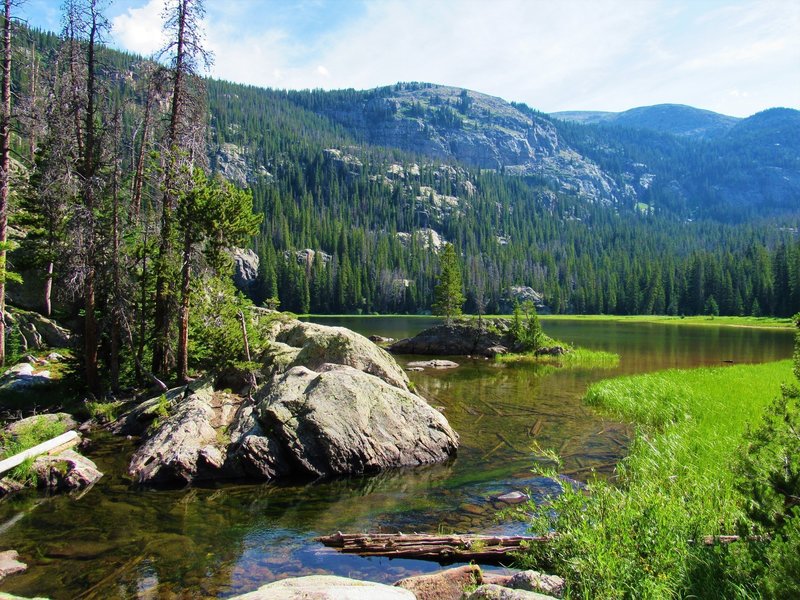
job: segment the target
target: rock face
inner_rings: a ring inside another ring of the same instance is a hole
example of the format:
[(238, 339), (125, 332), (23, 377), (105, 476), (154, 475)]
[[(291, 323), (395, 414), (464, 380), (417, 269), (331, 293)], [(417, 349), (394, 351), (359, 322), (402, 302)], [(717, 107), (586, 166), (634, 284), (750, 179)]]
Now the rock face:
[[(579, 153), (562, 139), (555, 124), (547, 118), (521, 105), (513, 105), (501, 99), (469, 90), (439, 85), (423, 84), (399, 84), (393, 87), (370, 91), (348, 106), (338, 106), (324, 114), (372, 144), (401, 148), (440, 159), (452, 158), (480, 168), (497, 169), (504, 168), (506, 173), (541, 176), (558, 183), (561, 191), (574, 192), (591, 201), (615, 202), (625, 198), (635, 197), (635, 190), (618, 183), (589, 158)], [(341, 152), (337, 151), (336, 159), (341, 160)]]
[(286, 579), (265, 585), (255, 591), (232, 598), (231, 600), (415, 600), (415, 595), (410, 591), (377, 583), (357, 580), (336, 576), (317, 575)]
[(143, 442), (132, 458), (129, 473), (139, 483), (184, 483), (203, 479), (236, 478), (270, 479), (282, 476), (319, 476), (373, 472), (387, 468), (425, 464), (444, 460), (456, 451), (458, 438), (443, 416), (408, 389), (408, 377), (388, 353), (353, 331), (293, 321), (274, 327), (274, 341), (263, 355), (262, 377), (265, 382), (255, 393), (251, 404), (237, 398), (225, 400), (206, 383), (197, 383), (184, 390), (172, 390), (162, 399), (149, 400), (119, 419), (117, 432), (144, 431)]
[(235, 286), (244, 294), (251, 297), (257, 284), (258, 272), (260, 261), (258, 256), (253, 250), (249, 249), (235, 248), (232, 253), (234, 261), (234, 272), (233, 277)]
[(495, 327), (491, 329), (487, 327), (479, 328), (471, 324), (457, 323), (450, 325), (441, 325), (430, 328), (411, 338), (400, 340), (389, 346), (389, 351), (396, 354), (449, 355), (463, 355), (492, 356), (506, 352), (513, 346), (514, 342), (506, 324), (502, 321), (495, 321)]

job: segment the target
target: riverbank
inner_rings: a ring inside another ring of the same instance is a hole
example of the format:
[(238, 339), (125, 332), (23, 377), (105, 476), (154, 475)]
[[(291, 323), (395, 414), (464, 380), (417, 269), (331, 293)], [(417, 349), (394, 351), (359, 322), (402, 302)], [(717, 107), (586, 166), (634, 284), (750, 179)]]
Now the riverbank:
[[(544, 322), (553, 321), (617, 322), (642, 324), (647, 323), (670, 325), (683, 325), (717, 327), (731, 327), (765, 329), (783, 329), (792, 330), (794, 326), (790, 318), (776, 317), (728, 316), (710, 316), (702, 315), (688, 316), (650, 315), (608, 315), (538, 314), (539, 319)], [(431, 315), (384, 315), (378, 314), (366, 315), (332, 314), (306, 314), (297, 316), (302, 319), (337, 318), (382, 319), (396, 317), (407, 319), (437, 319)], [(512, 319), (513, 315), (485, 315), (481, 318), (501, 318)], [(477, 315), (463, 315), (463, 318), (477, 319)]]
[(748, 426), (757, 426), (770, 402), (780, 395), (781, 385), (791, 380), (791, 360), (764, 364), (668, 371), (610, 379), (591, 385), (585, 401), (609, 412), (613, 417), (633, 422), (638, 428), (631, 455), (619, 464), (617, 482), (593, 481), (588, 495), (569, 490), (545, 507), (534, 508), (533, 531), (556, 530), (559, 534), (553, 545), (532, 549), (522, 562), (547, 565), (566, 578), (571, 597), (757, 597), (763, 589), (764, 565), (754, 562), (748, 543), (706, 546), (692, 541), (709, 535), (734, 534), (745, 521), (745, 499), (737, 489), (736, 463), (742, 453), (743, 437)]

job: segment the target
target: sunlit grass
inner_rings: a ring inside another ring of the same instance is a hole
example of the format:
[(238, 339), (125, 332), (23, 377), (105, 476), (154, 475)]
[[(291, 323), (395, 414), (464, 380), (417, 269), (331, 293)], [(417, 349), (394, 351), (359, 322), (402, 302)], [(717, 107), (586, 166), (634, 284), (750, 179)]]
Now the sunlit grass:
[(533, 353), (514, 353), (499, 355), (495, 358), (496, 362), (509, 364), (522, 363), (539, 364), (570, 368), (603, 369), (611, 369), (619, 366), (620, 356), (616, 353), (594, 350), (579, 347), (570, 350), (563, 355), (537, 355)]
[(671, 371), (604, 380), (591, 386), (585, 400), (616, 418), (633, 422), (638, 429), (631, 453), (618, 467), (617, 482), (592, 481), (588, 496), (568, 489), (549, 506), (534, 508), (533, 528), (538, 532), (553, 529), (559, 534), (551, 545), (535, 548), (521, 561), (524, 565), (547, 565), (568, 578), (571, 597), (629, 598), (713, 597), (720, 598), (757, 596), (756, 586), (745, 577), (737, 579), (736, 547), (709, 547), (692, 542), (703, 536), (735, 533), (743, 515), (743, 501), (735, 485), (736, 477), (733, 465), (739, 453), (743, 434), (749, 424), (756, 425), (770, 402), (779, 395), (781, 384), (791, 379), (791, 362)]

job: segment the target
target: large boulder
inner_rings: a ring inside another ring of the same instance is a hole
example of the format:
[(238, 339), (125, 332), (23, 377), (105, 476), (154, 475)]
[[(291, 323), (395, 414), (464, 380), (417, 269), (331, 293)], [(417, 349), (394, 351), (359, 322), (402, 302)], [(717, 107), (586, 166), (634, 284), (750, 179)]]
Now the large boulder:
[(222, 452), (218, 446), (217, 432), (212, 423), (214, 412), (211, 406), (213, 391), (210, 384), (204, 383), (173, 407), (163, 400), (163, 409), (168, 415), (161, 417), (156, 427), (151, 427), (152, 433), (146, 436), (144, 442), (133, 455), (129, 468), (129, 474), (139, 483), (161, 483), (174, 482), (187, 483), (202, 475), (205, 470), (214, 471), (220, 468), (224, 461)]
[(350, 366), (354, 368), (376, 376), (393, 386), (406, 389), (409, 381), (406, 374), (388, 353), (363, 336), (345, 328), (333, 327), (295, 321), (284, 328), (276, 337), (276, 341), (301, 349), (291, 366), (301, 365), (313, 370), (330, 363)]
[(517, 589), (513, 589), (492, 584), (483, 584), (465, 598), (468, 600), (553, 600), (553, 596), (543, 594), (531, 591)]
[(481, 327), (476, 323), (458, 323), (438, 325), (424, 330), (414, 337), (400, 340), (389, 346), (388, 350), (394, 354), (448, 355), (453, 356), (462, 355), (485, 356), (494, 356), (499, 353), (505, 353), (514, 346), (513, 336), (509, 332), (507, 322), (500, 320), (490, 322), (486, 320)]
[(232, 405), (222, 404), (209, 385), (170, 391), (165, 398), (148, 400), (121, 417), (115, 429), (120, 432), (144, 431), (143, 442), (134, 455), (128, 471), (140, 483), (185, 483), (200, 479), (247, 478), (267, 480), (283, 476), (314, 476), (372, 472), (387, 468), (425, 464), (444, 460), (457, 449), (458, 437), (440, 413), (408, 389), (407, 376), (390, 355), (362, 336), (342, 328), (332, 328), (292, 320), (279, 322), (273, 330), (273, 341), (262, 357), (264, 366), (261, 375), (264, 382), (250, 401), (238, 397)]
[(287, 371), (272, 387), (259, 404), (259, 420), (277, 437), (294, 462), (312, 475), (328, 475), (352, 473), (374, 472), (384, 468), (425, 464), (444, 460), (457, 449), (458, 438), (442, 415), (417, 396), (406, 390), (389, 384), (375, 376), (349, 366), (325, 364), (318, 367), (319, 373), (298, 365)]
[(363, 581), (338, 576), (322, 575), (309, 576), (283, 579), (263, 586), (255, 591), (231, 598), (231, 600), (415, 600), (415, 595), (410, 591), (373, 582)]
[(26, 564), (18, 560), (20, 558), (16, 550), (8, 550), (6, 551), (0, 552), (0, 580), (4, 579), (7, 576), (23, 572), (28, 569)]
[(514, 589), (531, 591), (541, 593), (560, 598), (564, 592), (565, 582), (563, 578), (556, 576), (547, 574), (532, 570), (524, 570), (513, 575), (506, 586)]
[(412, 591), (418, 600), (461, 600), (466, 589), (482, 583), (483, 576), (479, 565), (467, 565), (433, 573), (409, 577), (398, 581), (393, 585)]

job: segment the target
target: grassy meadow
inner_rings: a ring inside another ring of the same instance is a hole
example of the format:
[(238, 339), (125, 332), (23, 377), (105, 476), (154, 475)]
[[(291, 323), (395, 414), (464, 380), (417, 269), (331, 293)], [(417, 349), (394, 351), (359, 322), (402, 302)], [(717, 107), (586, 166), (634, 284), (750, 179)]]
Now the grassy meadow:
[(567, 489), (548, 506), (527, 506), (533, 514), (533, 531), (558, 531), (554, 543), (534, 548), (522, 558), (523, 565), (549, 568), (567, 578), (570, 598), (735, 598), (782, 597), (780, 583), (773, 585), (753, 556), (759, 550), (747, 542), (707, 545), (697, 542), (707, 536), (739, 533), (748, 523), (744, 508), (747, 503), (737, 487), (737, 461), (744, 451), (744, 436), (749, 427), (759, 425), (766, 410), (781, 393), (781, 385), (792, 380), (792, 364), (789, 360), (774, 363), (669, 371), (609, 379), (590, 386), (585, 401), (621, 420), (634, 423), (638, 432), (630, 455), (619, 465), (616, 482), (591, 481), (588, 493)]

